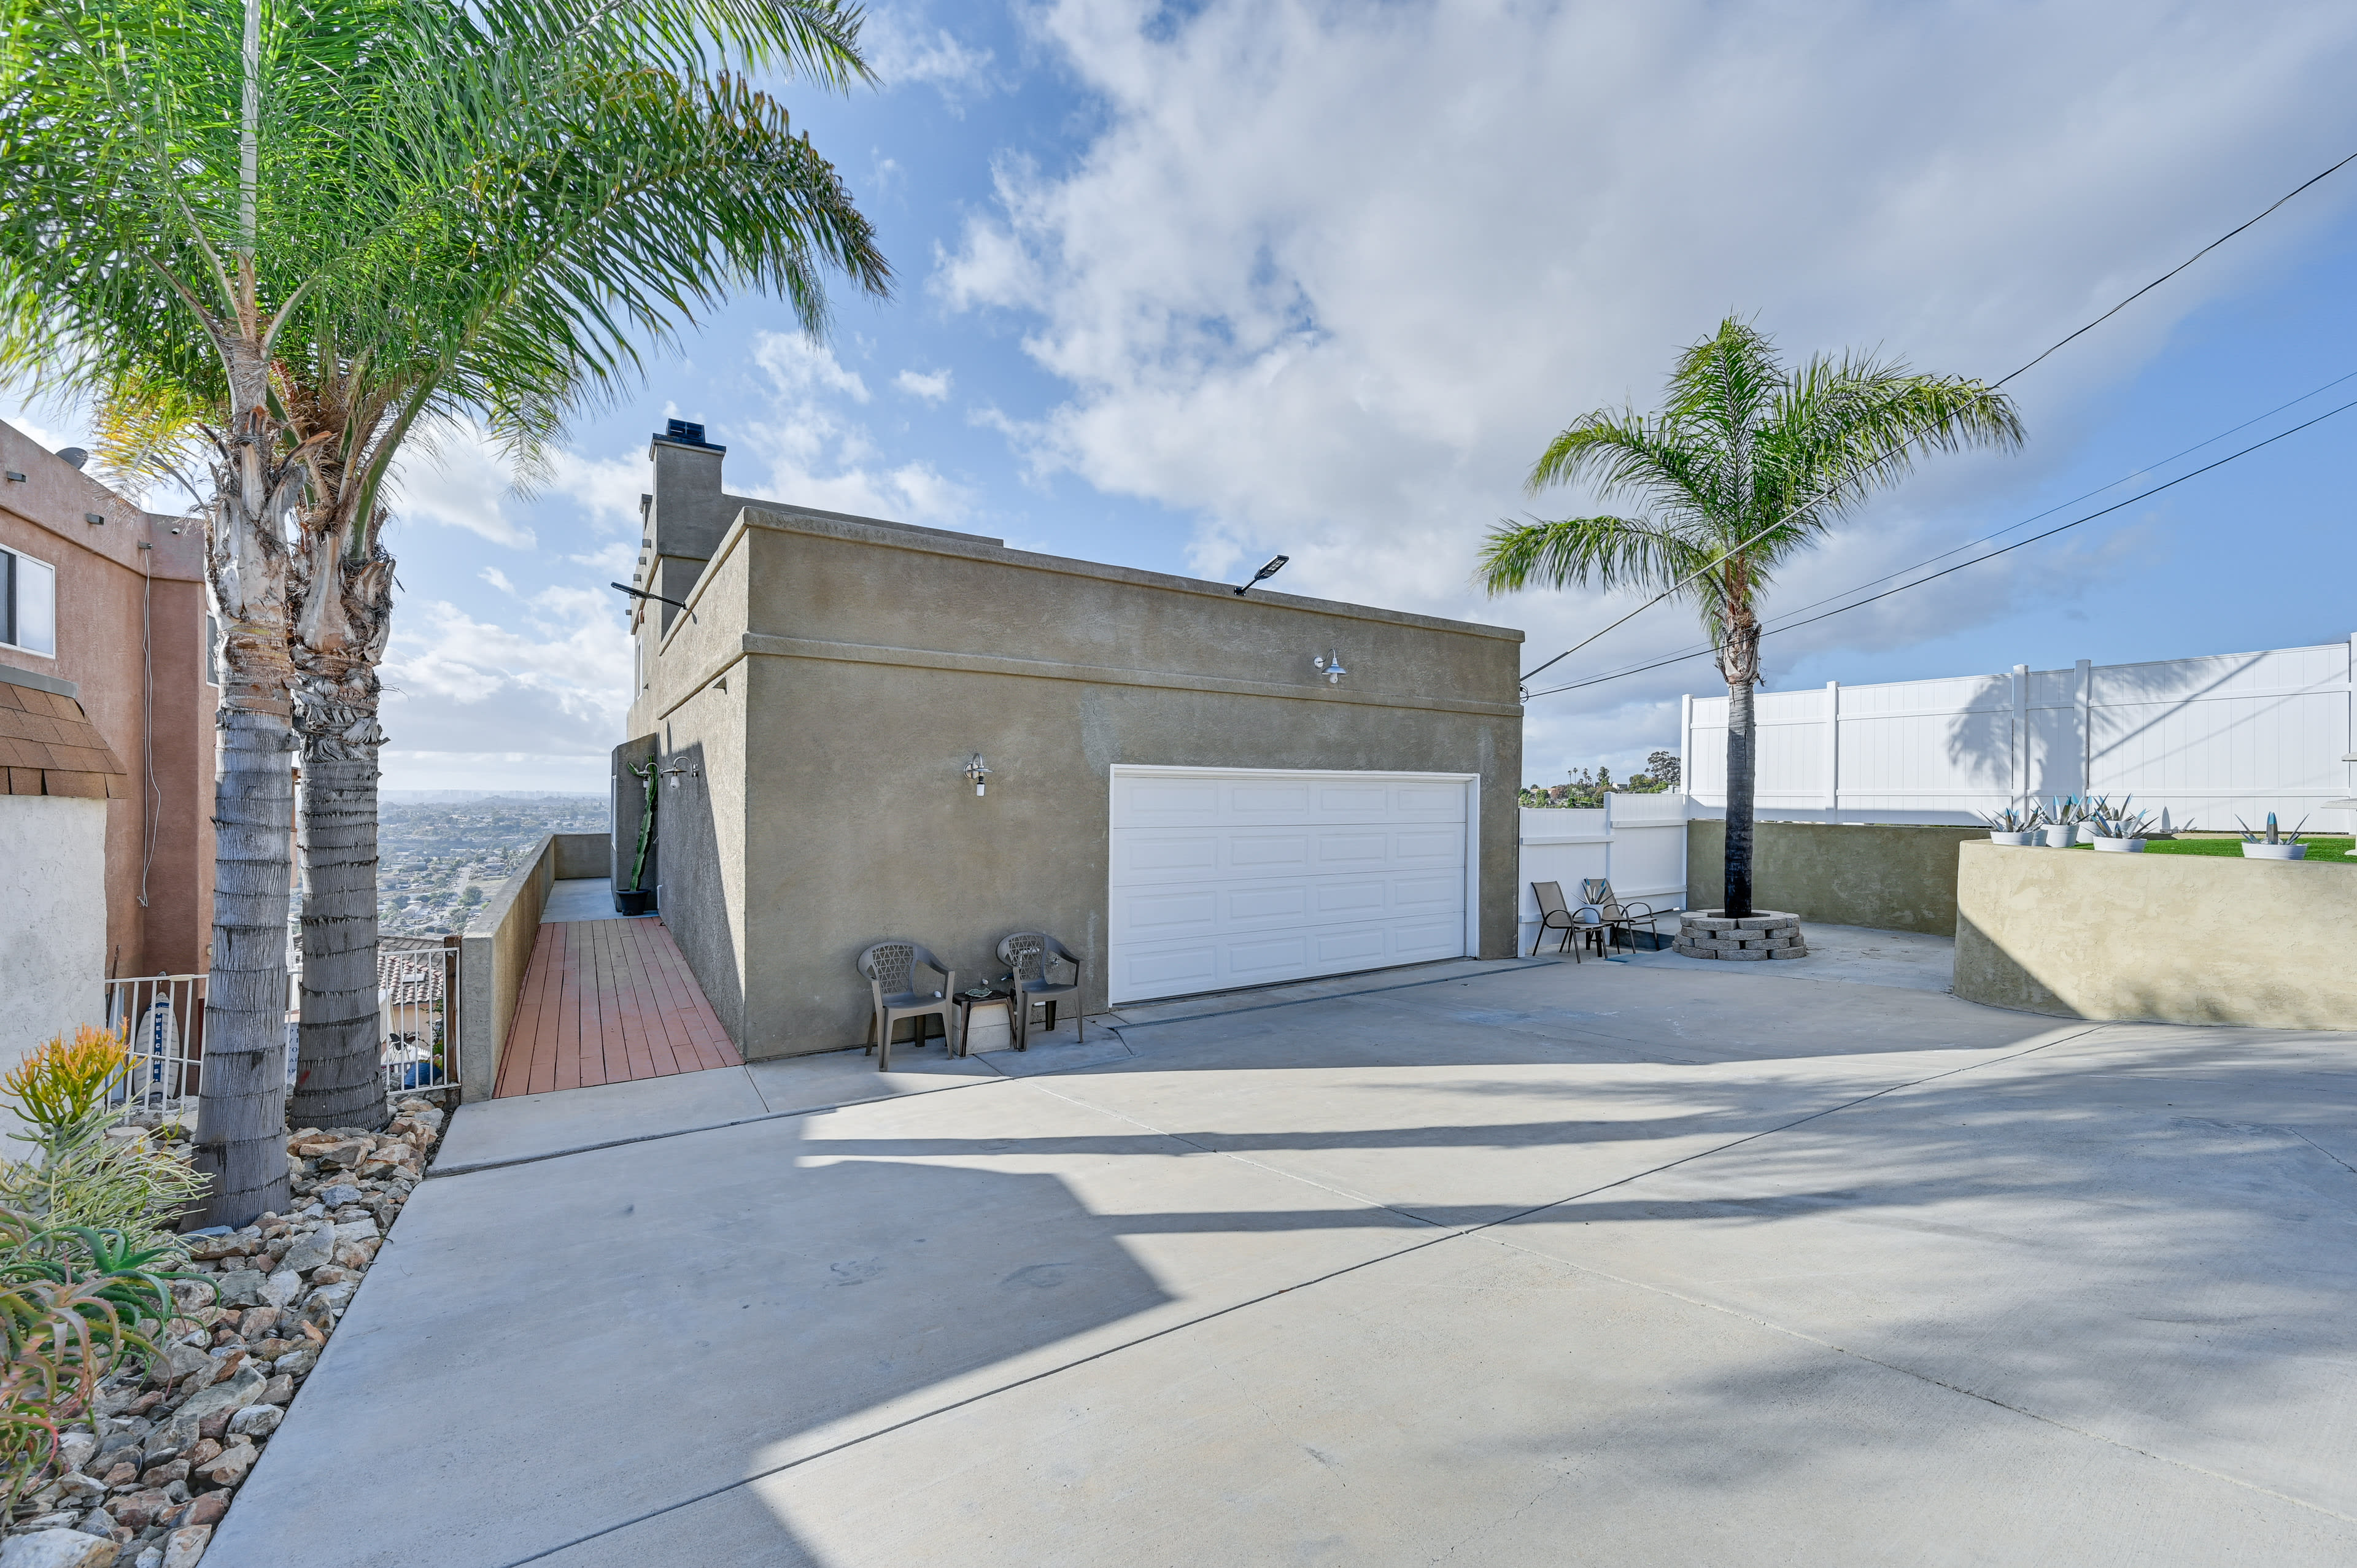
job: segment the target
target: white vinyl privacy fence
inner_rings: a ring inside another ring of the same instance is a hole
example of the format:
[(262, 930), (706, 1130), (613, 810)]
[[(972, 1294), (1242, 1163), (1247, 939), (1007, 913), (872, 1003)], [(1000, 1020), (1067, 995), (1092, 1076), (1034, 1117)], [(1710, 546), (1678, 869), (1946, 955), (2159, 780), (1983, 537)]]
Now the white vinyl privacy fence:
[[(2352, 813), (2327, 803), (2352, 797), (2352, 670), (2357, 670), (2357, 638), (2327, 645), (2134, 664), (2039, 671), (2018, 665), (2010, 673), (1758, 693), (1756, 798), (1760, 818), (1801, 821), (1975, 822), (1985, 812), (2061, 796), (2098, 794), (2169, 814), (2175, 825), (2227, 831), (2275, 811), (2287, 825), (2313, 814), (2312, 830), (2346, 831)], [(1725, 805), (1726, 696), (1687, 696), (1682, 742), (1685, 781), (1696, 805), (1714, 814)]]
[(1521, 811), (1521, 886), (1519, 890), (1519, 951), (1528, 952), (1538, 929), (1539, 910), (1530, 885), (1540, 880), (1560, 883), (1567, 905), (1581, 906), (1580, 882), (1587, 878), (1607, 878), (1622, 901), (1646, 903), (1658, 908), (1682, 906), (1684, 897), (1687, 797), (1680, 793), (1610, 794), (1601, 809), (1524, 809)]

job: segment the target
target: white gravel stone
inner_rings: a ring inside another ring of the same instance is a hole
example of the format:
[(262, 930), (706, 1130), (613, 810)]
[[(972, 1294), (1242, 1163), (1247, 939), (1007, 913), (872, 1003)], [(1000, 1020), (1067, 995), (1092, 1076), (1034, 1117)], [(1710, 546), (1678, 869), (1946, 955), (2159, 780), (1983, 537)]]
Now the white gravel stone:
[(0, 1568), (114, 1568), (119, 1554), (115, 1541), (77, 1530), (51, 1529), (14, 1536), (0, 1546)]

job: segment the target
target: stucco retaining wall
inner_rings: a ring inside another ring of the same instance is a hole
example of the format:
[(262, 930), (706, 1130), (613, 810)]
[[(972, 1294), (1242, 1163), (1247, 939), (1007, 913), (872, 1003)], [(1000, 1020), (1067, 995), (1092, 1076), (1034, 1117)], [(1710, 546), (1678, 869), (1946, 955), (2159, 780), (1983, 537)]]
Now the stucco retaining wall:
[[(1754, 831), (1754, 906), (1795, 913), (1804, 920), (1948, 936), (1956, 929), (1957, 845), (1987, 837), (1986, 828), (1949, 825), (1836, 824), (1758, 822)], [(1724, 903), (1725, 822), (1695, 818), (1688, 822), (1686, 908), (1713, 909)]]
[(2065, 1017), (2357, 1030), (2357, 969), (2348, 953), (2357, 925), (2357, 870), (2295, 863), (2175, 855), (2112, 854), (1980, 843), (1961, 846), (1953, 990), (1960, 998)]
[(0, 1073), (8, 1070), (42, 1042), (85, 1024), (102, 1026), (108, 941), (105, 854), (109, 816), (107, 800), (59, 797), (0, 795)]
[[(557, 875), (561, 840), (602, 840), (604, 835), (545, 834), (522, 869), (512, 875), (481, 908), (463, 933), (460, 940), (461, 1099), (479, 1100), (490, 1098), (505, 1038), (513, 1016), (546, 903)], [(586, 875), (602, 875), (604, 844), (597, 842), (598, 870)]]

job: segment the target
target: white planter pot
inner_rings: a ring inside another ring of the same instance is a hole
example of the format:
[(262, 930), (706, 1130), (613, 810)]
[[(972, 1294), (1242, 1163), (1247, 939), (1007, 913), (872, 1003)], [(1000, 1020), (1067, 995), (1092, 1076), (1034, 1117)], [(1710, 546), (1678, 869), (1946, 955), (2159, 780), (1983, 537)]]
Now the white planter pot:
[(2040, 830), (2046, 846), (2064, 848), (2072, 847), (2075, 843), (2077, 828), (2075, 824), (2054, 824)]
[(2039, 842), (2039, 833), (2035, 831), (2009, 832), (1993, 830), (1990, 836), (1992, 842), (1998, 844), (2019, 846), (2032, 845)]
[(2244, 857), (2270, 860), (2297, 861), (2304, 858), (2309, 846), (2302, 843), (2271, 843), (2246, 841), (2241, 845)]
[(2131, 853), (2144, 853), (2147, 841), (2141, 838), (2115, 838), (2097, 836), (2090, 840), (2093, 849), (2099, 852)]

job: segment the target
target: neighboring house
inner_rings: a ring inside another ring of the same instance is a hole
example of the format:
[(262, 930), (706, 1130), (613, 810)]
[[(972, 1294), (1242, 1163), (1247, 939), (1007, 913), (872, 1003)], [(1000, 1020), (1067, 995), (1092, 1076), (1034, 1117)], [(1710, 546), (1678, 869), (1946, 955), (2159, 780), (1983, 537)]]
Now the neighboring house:
[[(871, 940), (912, 937), (956, 968), (962, 987), (997, 977), (996, 940), (1019, 929), (1050, 931), (1086, 961), (1086, 1008), (1514, 949), (1521, 751), (1520, 632), (1014, 551), (995, 540), (730, 496), (703, 428), (677, 422), (651, 446), (654, 478), (637, 585), (691, 607), (634, 602), (635, 692), (618, 765), (612, 843), (623, 875), (639, 822), (638, 787), (619, 768), (651, 756), (664, 772), (650, 872), (662, 914), (716, 1009), (748, 1058), (839, 1048), (863, 1038), (868, 994), (852, 962)], [(968, 773), (980, 757), (986, 793)]]
[[(0, 968), (11, 1005), (0, 1010), (0, 1065), (75, 1022), (104, 1023), (102, 981), (111, 977), (199, 971), (207, 964), (212, 872), (213, 683), (200, 527), (188, 521), (147, 513), (6, 424), (0, 427), (0, 758), (7, 783), (0, 803)], [(58, 993), (36, 1008), (19, 1007), (20, 996)]]

